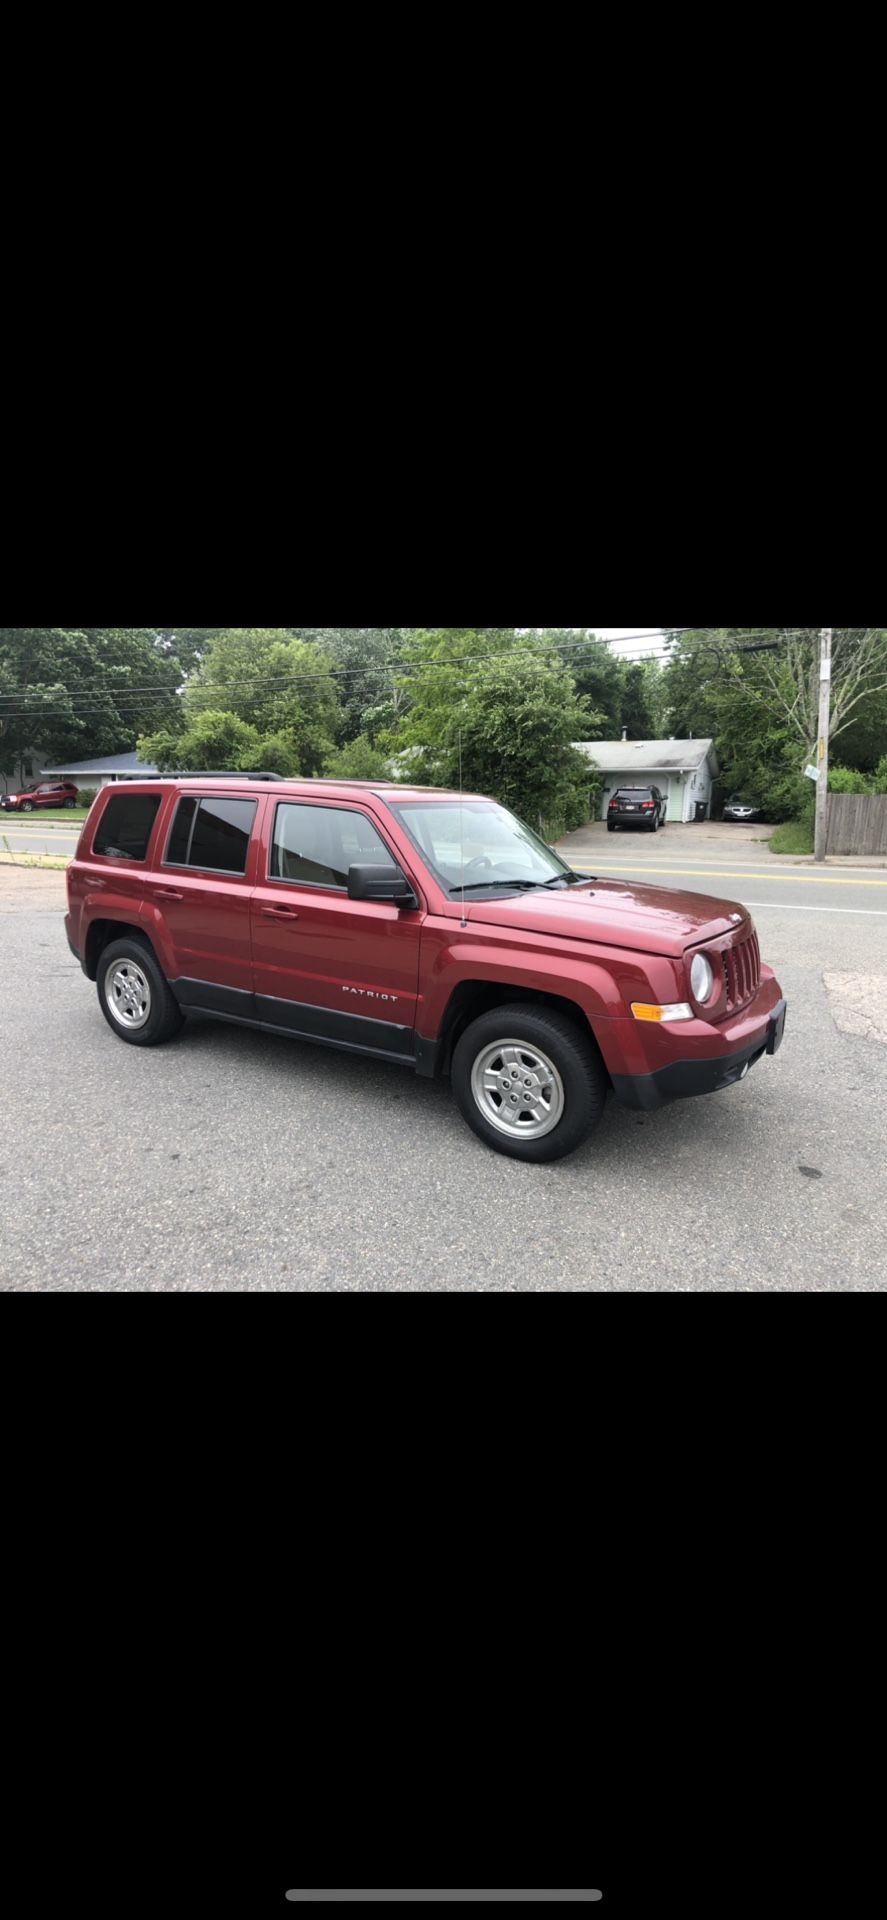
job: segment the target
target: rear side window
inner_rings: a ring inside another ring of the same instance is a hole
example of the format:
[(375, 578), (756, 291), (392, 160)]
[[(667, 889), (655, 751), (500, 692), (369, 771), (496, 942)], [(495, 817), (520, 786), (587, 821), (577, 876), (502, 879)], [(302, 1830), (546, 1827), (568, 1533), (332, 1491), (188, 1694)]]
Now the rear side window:
[(251, 836), (257, 808), (257, 802), (218, 797), (199, 799), (189, 797), (179, 802), (166, 854), (166, 864), (238, 875), (245, 874)]
[(144, 862), (147, 857), (149, 842), (161, 803), (161, 795), (122, 794), (112, 798), (104, 810), (93, 843), (94, 855)]

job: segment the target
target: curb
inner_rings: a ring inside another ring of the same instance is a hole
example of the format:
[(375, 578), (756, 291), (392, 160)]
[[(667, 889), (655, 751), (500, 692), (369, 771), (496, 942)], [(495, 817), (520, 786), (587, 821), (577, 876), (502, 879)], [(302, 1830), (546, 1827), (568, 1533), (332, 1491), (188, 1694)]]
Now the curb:
[(4, 822), (15, 823), (14, 831), (69, 832), (80, 831), (85, 822), (76, 819), (69, 823), (61, 821), (46, 821), (41, 824), (31, 815), (25, 816), (0, 809), (0, 831)]

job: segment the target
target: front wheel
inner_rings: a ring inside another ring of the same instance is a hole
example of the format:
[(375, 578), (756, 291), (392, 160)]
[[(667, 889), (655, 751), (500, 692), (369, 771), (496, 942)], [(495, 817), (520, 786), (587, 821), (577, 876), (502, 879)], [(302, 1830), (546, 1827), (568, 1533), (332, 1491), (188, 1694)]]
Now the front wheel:
[(103, 1014), (117, 1037), (132, 1045), (145, 1047), (160, 1044), (177, 1034), (184, 1023), (184, 1017), (150, 947), (142, 940), (132, 936), (114, 941), (102, 953), (97, 976), (98, 997)]
[(22, 803), (22, 811), (28, 813), (33, 812), (34, 810), (33, 802), (27, 801)]
[(578, 1149), (602, 1117), (609, 1081), (591, 1034), (557, 1011), (521, 1003), (497, 1008), (479, 1018), (464, 1033), (455, 1050), (452, 1068), (453, 1089), (464, 1119), (481, 1140), (498, 1153), (531, 1163), (555, 1162)]

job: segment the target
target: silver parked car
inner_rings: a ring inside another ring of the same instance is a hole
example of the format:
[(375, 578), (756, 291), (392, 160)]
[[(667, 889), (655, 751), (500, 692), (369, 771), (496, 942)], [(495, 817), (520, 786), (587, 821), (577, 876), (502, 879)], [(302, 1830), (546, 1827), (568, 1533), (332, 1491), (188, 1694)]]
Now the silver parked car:
[(722, 818), (726, 822), (743, 823), (747, 824), (760, 820), (762, 816), (761, 809), (738, 795), (732, 795), (724, 806)]

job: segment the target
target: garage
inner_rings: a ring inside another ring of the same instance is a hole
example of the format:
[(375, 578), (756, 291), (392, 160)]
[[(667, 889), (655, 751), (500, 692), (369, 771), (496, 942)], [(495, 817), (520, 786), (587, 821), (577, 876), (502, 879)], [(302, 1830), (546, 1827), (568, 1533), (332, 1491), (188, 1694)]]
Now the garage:
[(624, 738), (618, 741), (577, 742), (578, 750), (585, 754), (604, 778), (598, 818), (605, 819), (611, 798), (621, 787), (651, 784), (668, 796), (667, 822), (692, 822), (698, 817), (697, 808), (703, 805), (709, 815), (713, 786), (719, 775), (720, 767), (713, 739), (676, 739), (634, 742)]

